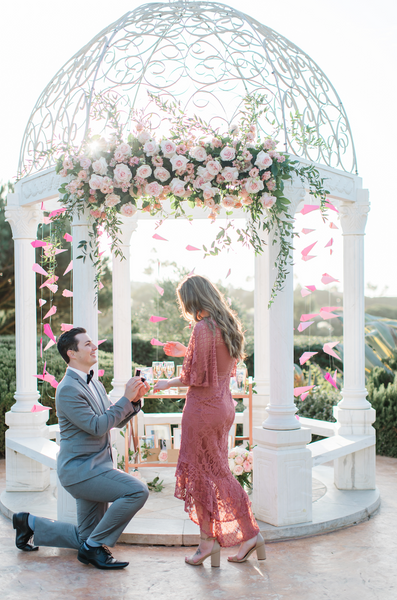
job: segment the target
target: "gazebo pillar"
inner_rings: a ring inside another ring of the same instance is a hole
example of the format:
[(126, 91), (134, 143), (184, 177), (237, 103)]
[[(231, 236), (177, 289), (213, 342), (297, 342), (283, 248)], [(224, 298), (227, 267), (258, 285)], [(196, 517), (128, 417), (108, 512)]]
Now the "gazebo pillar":
[(269, 284), (269, 246), (266, 245), (262, 254), (255, 256), (255, 278), (254, 301), (254, 376), (257, 394), (253, 395), (253, 426), (260, 426), (267, 416), (266, 409), (269, 402), (270, 388), (270, 358), (269, 335), (269, 312), (267, 307), (268, 299), (270, 295)]
[(130, 249), (131, 236), (137, 227), (137, 216), (133, 217), (119, 217), (122, 221), (120, 240), (119, 247), (123, 254), (124, 259), (117, 257), (113, 252), (113, 271), (112, 275), (113, 295), (113, 346), (114, 368), (114, 376), (112, 383), (113, 388), (109, 395), (112, 402), (115, 402), (123, 396), (126, 382), (131, 378), (132, 372), (131, 303), (130, 262)]
[[(33, 206), (19, 207), (17, 194), (8, 194), (5, 215), (12, 229), (14, 242), (15, 296), (16, 375), (16, 384), (15, 403), (5, 415), (5, 422), (9, 428), (6, 432), (6, 439), (13, 439), (35, 437), (46, 437), (46, 422), (49, 416), (49, 410), (31, 413), (31, 409), (38, 401), (40, 396), (37, 389), (37, 380), (34, 376), (37, 372), (37, 333), (36, 310), (36, 273), (31, 269), (35, 262), (35, 250), (30, 243), (37, 238), (37, 229), (42, 213)], [(11, 450), (6, 447), (6, 491), (43, 491), (49, 484), (49, 468), (39, 463)]]
[[(95, 268), (89, 256), (87, 256), (85, 260), (76, 258), (83, 254), (83, 249), (78, 247), (81, 241), (85, 240), (87, 243), (87, 253), (89, 248), (88, 244), (90, 240), (89, 229), (91, 225), (89, 211), (87, 209), (79, 215), (75, 214), (72, 223), (73, 247), (73, 325), (76, 327), (84, 327), (96, 345), (98, 341), (98, 307), (94, 284), (96, 272)], [(97, 376), (98, 364), (93, 367), (96, 376)]]
[(375, 411), (366, 399), (367, 393), (365, 386), (365, 337), (364, 268), (364, 234), (368, 213), (370, 209), (368, 190), (357, 190), (357, 202), (343, 202), (340, 207), (340, 218), (343, 234), (344, 269), (343, 276), (344, 299), (343, 300), (344, 386), (342, 390), (342, 399), (334, 410), (334, 415), (337, 420), (337, 433), (341, 435), (374, 435), (374, 445), (368, 448), (334, 461), (335, 473), (335, 485), (340, 489), (374, 489), (376, 485), (375, 480), (375, 431), (372, 425), (376, 417)]

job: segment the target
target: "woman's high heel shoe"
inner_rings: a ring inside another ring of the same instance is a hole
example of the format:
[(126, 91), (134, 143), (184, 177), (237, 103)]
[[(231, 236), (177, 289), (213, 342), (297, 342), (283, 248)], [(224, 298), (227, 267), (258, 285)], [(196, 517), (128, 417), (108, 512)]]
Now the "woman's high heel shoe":
[(241, 563), (246, 561), (254, 551), (256, 551), (258, 560), (266, 560), (265, 541), (259, 532), (256, 539), (256, 544), (245, 554), (243, 558), (237, 560), (237, 556), (227, 557), (229, 562)]
[(200, 536), (201, 540), (205, 541), (209, 541), (214, 540), (213, 548), (210, 552), (200, 557), (197, 561), (193, 561), (192, 559), (185, 557), (185, 562), (190, 565), (196, 566), (201, 565), (207, 557), (211, 557), (211, 567), (220, 567), (220, 546), (216, 538), (208, 537), (201, 535)]

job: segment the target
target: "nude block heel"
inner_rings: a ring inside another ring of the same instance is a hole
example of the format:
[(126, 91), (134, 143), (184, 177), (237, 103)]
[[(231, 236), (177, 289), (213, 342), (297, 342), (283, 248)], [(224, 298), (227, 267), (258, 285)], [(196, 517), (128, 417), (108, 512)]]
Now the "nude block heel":
[(256, 549), (257, 559), (260, 560), (264, 560), (266, 559), (266, 555), (265, 544), (263, 541), (263, 545), (258, 546)]
[(220, 567), (220, 549), (218, 549), (215, 553), (211, 554), (211, 567)]

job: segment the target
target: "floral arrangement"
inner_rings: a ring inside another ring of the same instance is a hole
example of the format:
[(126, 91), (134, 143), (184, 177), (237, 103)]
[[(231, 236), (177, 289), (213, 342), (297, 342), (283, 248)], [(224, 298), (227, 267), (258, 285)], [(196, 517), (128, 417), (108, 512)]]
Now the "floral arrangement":
[[(113, 119), (113, 133), (108, 141), (98, 135), (87, 139), (81, 152), (75, 153), (69, 148), (57, 161), (56, 172), (69, 180), (60, 186), (63, 203), (67, 210), (56, 219), (70, 218), (75, 211), (80, 212), (88, 207), (93, 221), (93, 231), (90, 254), (92, 260), (99, 264), (96, 240), (98, 228), (107, 232), (111, 238), (112, 250), (121, 256), (121, 252), (117, 247), (120, 222), (118, 216), (131, 217), (138, 211), (148, 212), (164, 219), (171, 215), (188, 217), (186, 208), (201, 207), (207, 211), (210, 219), (215, 220), (223, 207), (228, 217), (232, 216), (235, 209), (243, 209), (251, 217), (239, 228), (230, 218), (226, 227), (220, 229), (210, 249), (203, 246), (204, 253), (214, 255), (232, 244), (230, 229), (235, 229), (238, 241), (252, 246), (256, 253), (261, 253), (264, 243), (260, 231), (273, 231), (281, 243), (277, 263), (278, 273), (273, 289), (272, 300), (283, 284), (292, 252), (293, 222), (288, 213), (289, 200), (284, 196), (284, 183), (296, 175), (308, 181), (311, 193), (320, 199), (323, 208), (326, 198), (323, 181), (313, 166), (302, 167), (287, 154), (277, 150), (277, 140), (272, 138), (258, 139), (256, 122), (266, 110), (263, 96), (247, 96), (239, 123), (231, 126), (230, 131), (221, 134), (198, 117), (187, 117), (178, 104), (168, 104), (151, 95), (160, 110), (168, 114), (170, 129), (169, 136), (157, 139), (151, 128), (150, 120), (137, 113), (133, 114), (135, 128), (125, 141), (116, 111), (107, 106), (107, 112)], [(170, 199), (171, 212), (167, 212), (163, 202)], [(80, 245), (87, 254), (87, 241)]]
[(228, 457), (229, 461), (229, 466), (234, 476), (239, 482), (241, 486), (251, 490), (252, 486), (253, 453), (248, 448), (246, 449), (241, 446), (237, 446), (229, 451)]

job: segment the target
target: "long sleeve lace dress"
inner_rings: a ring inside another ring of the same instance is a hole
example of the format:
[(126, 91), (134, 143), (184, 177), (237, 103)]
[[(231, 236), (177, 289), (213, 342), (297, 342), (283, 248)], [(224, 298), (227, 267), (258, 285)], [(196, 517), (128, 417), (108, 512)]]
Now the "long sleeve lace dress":
[(192, 333), (183, 365), (181, 380), (182, 384), (189, 386), (182, 418), (182, 432), (181, 445), (176, 473), (176, 483), (175, 496), (185, 501), (185, 510), (189, 516), (208, 536), (216, 537), (222, 547), (231, 547), (256, 536), (259, 530), (252, 512), (250, 500), (241, 486), (231, 473), (228, 463), (228, 433), (234, 421), (235, 409), (231, 393), (229, 389), (230, 376), (235, 370), (236, 361), (230, 355), (224, 342), (219, 328), (203, 319), (196, 324)]

